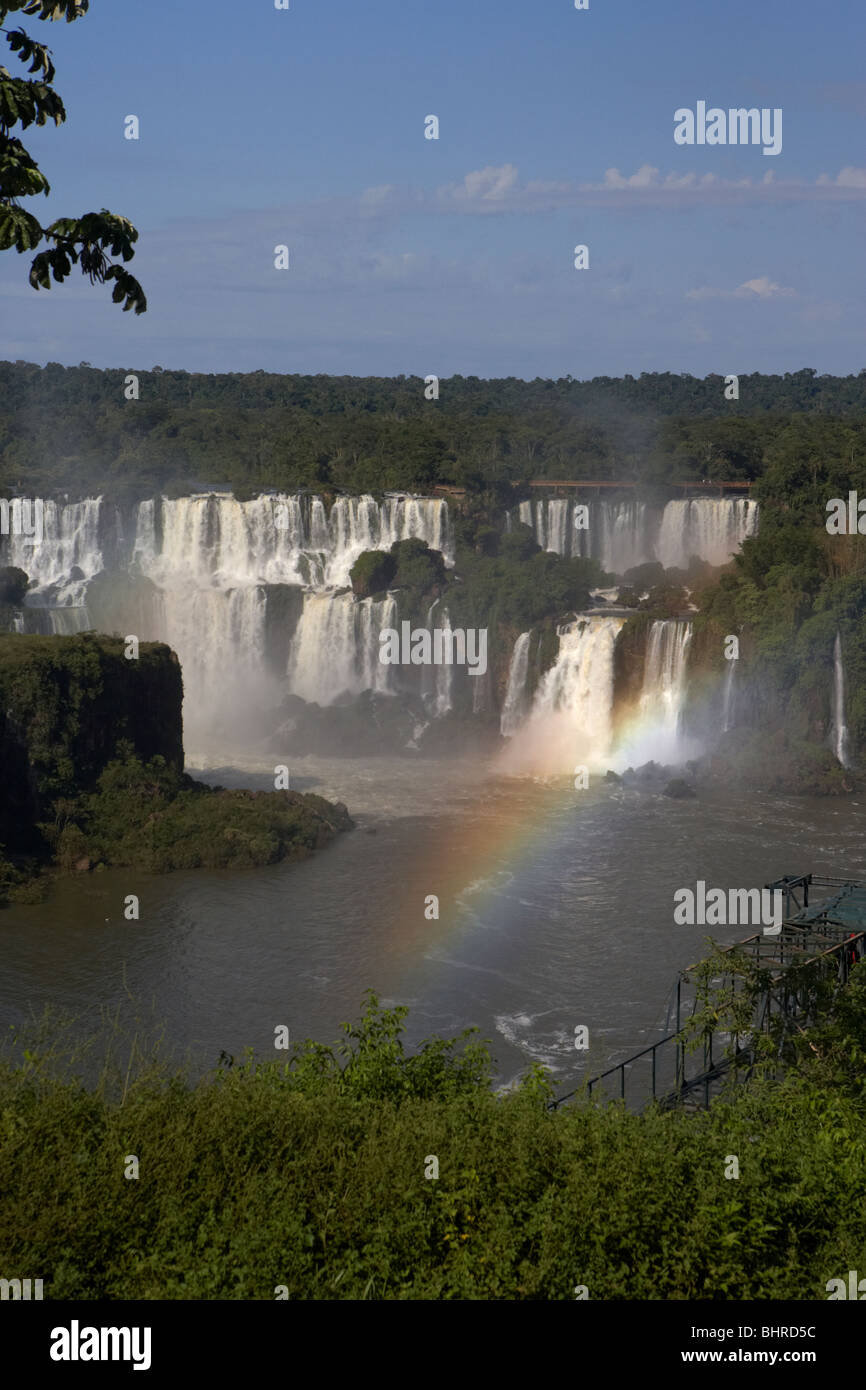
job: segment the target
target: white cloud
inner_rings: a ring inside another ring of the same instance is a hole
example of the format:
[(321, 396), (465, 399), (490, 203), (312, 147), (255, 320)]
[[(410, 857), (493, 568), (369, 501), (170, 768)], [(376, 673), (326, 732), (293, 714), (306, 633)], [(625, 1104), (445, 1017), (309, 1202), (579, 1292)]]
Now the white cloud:
[(767, 277), (763, 276), (746, 281), (735, 289), (726, 289), (710, 287), (703, 287), (689, 291), (686, 297), (695, 300), (700, 300), (716, 298), (723, 299), (756, 299), (765, 300), (796, 297), (797, 292), (793, 289), (781, 286)]
[(517, 182), (518, 171), (515, 165), (507, 164), (502, 166), (487, 166), (480, 170), (470, 172), (465, 175), (462, 185), (450, 185), (439, 192), (459, 200), (492, 202), (501, 201), (514, 189)]
[(835, 183), (837, 187), (853, 188), (860, 189), (866, 189), (866, 169), (859, 168), (851, 166), (847, 166), (838, 173)]
[[(493, 211), (532, 213), (566, 207), (643, 205), (674, 208), (705, 204), (782, 203), (812, 201), (860, 201), (866, 194), (866, 170), (846, 166), (836, 176), (822, 175), (816, 180), (782, 179), (769, 170), (759, 178), (724, 179), (713, 172), (688, 171), (662, 173), (657, 167), (647, 163), (628, 175), (613, 167), (606, 170), (601, 182), (531, 181), (521, 185), (516, 166), (509, 163), (467, 173), (462, 182), (439, 186), (432, 198), (438, 210), (481, 214)], [(402, 206), (423, 209), (431, 205), (431, 194), (415, 193), (413, 203), (403, 200)]]

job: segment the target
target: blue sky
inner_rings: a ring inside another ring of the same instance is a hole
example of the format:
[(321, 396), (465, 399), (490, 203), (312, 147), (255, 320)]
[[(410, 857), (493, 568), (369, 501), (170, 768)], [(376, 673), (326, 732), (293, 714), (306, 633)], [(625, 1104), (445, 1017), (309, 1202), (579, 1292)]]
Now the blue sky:
[[(88, 16), (72, 25), (19, 21), (53, 47), (68, 124), (25, 133), (52, 186), (52, 196), (30, 204), (42, 221), (105, 206), (132, 219), (142, 235), (132, 268), (148, 292), (149, 312), (137, 318), (111, 305), (109, 291), (76, 279), (37, 295), (26, 284), (27, 260), (9, 251), (0, 258), (0, 357), (113, 366), (363, 374), (594, 375), (658, 370), (737, 373), (813, 368), (846, 374), (866, 366), (862, 224), (866, 203), (866, 80), (861, 76), (866, 7), (849, 0), (731, 0), (727, 3), (591, 0), (588, 11), (575, 11), (572, 0), (367, 0), (293, 0), (287, 12), (267, 0), (93, 0)], [(783, 150), (774, 158), (753, 146), (677, 146), (674, 111), (701, 101), (720, 107), (781, 107)], [(140, 140), (124, 140), (123, 121), (131, 113), (140, 117)], [(573, 247), (590, 246), (590, 269), (574, 270)], [(274, 269), (275, 245), (290, 246), (291, 269)], [(439, 141), (423, 138), (428, 114), (440, 118)]]

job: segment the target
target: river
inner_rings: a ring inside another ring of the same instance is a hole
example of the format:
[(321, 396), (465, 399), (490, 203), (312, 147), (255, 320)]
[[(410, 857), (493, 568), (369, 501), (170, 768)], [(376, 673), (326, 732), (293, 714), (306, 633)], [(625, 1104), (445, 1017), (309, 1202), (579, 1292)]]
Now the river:
[[(364, 989), (373, 987), (385, 1002), (408, 1004), (407, 1041), (412, 1045), (434, 1032), (447, 1036), (474, 1024), (491, 1043), (499, 1082), (508, 1083), (534, 1059), (550, 1067), (560, 1088), (657, 1038), (677, 971), (701, 957), (710, 928), (674, 925), (674, 892), (701, 879), (713, 887), (757, 887), (786, 873), (816, 872), (866, 877), (864, 813), (858, 800), (749, 798), (713, 788), (686, 802), (593, 780), (588, 790), (574, 790), (569, 779), (504, 778), (482, 763), (403, 758), (337, 760), (308, 757), (291, 766), (292, 786), (346, 802), (358, 826), (309, 861), (233, 873), (199, 871), (157, 876), (114, 870), (57, 881), (46, 903), (0, 911), (0, 1020), (5, 1028), (50, 1004), (71, 1012), (87, 1027), (103, 1008), (150, 1012), (164, 1023), (167, 1043), (197, 1071), (247, 1047), (273, 1058), (274, 1028), (284, 1023), (294, 1039), (335, 1040), (342, 1020), (358, 1018)], [(227, 765), (189, 755), (187, 769), (208, 781), (228, 786), (273, 787), (273, 763)], [(125, 921), (122, 902), (130, 892), (140, 897), (140, 921)], [(582, 1023), (591, 1031), (589, 1053), (574, 1051), (574, 1028)], [(752, 933), (738, 926), (712, 930), (725, 943)], [(429, 894), (439, 897), (439, 920), (424, 915)]]

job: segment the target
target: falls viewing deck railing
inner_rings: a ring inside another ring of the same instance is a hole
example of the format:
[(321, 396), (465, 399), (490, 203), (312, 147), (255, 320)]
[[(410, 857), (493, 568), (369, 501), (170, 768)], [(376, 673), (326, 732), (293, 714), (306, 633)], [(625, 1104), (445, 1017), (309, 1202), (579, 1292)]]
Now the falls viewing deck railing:
[[(813, 1021), (815, 1002), (812, 980), (801, 974), (804, 966), (815, 965), (819, 976), (844, 986), (854, 965), (866, 955), (866, 882), (810, 874), (785, 877), (765, 886), (783, 893), (783, 919), (778, 934), (757, 934), (723, 949), (720, 955), (734, 958), (735, 952), (761, 969), (765, 983), (758, 997), (748, 1032), (733, 1035), (717, 1029), (696, 1029), (694, 1022), (700, 1000), (694, 985), (695, 965), (677, 975), (672, 1011), (675, 1015), (675, 1028), (655, 1042), (614, 1065), (550, 1104), (551, 1110), (578, 1094), (618, 1098), (634, 1107), (657, 1101), (664, 1109), (679, 1105), (706, 1106), (732, 1071), (739, 1081), (747, 1079), (756, 1061), (758, 1037), (780, 1027), (806, 1026)], [(727, 978), (722, 970), (712, 983), (735, 982), (733, 969)]]

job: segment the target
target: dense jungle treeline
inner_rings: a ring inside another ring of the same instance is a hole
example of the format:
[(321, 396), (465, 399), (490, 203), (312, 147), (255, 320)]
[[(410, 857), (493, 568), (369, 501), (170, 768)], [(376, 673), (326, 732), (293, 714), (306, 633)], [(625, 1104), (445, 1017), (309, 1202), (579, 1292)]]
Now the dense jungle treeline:
[[(739, 400), (725, 400), (724, 378), (656, 373), (588, 381), (446, 378), (439, 383), (439, 400), (427, 400), (422, 377), (366, 378), (245, 373), (207, 375), (154, 368), (149, 371), (2, 362), (0, 366), (0, 490), (151, 493), (156, 489), (185, 491), (192, 483), (232, 484), (239, 496), (263, 488), (340, 488), (355, 492), (400, 488), (424, 491), (440, 483), (480, 488), (485, 483), (517, 483), (529, 477), (621, 479), (649, 484), (693, 479), (756, 480), (783, 463), (809, 464), (810, 458), (859, 460), (866, 445), (866, 371), (847, 377), (818, 376), (812, 368), (781, 376), (747, 375), (739, 377)], [(128, 373), (137, 376), (139, 400), (124, 398)]]

